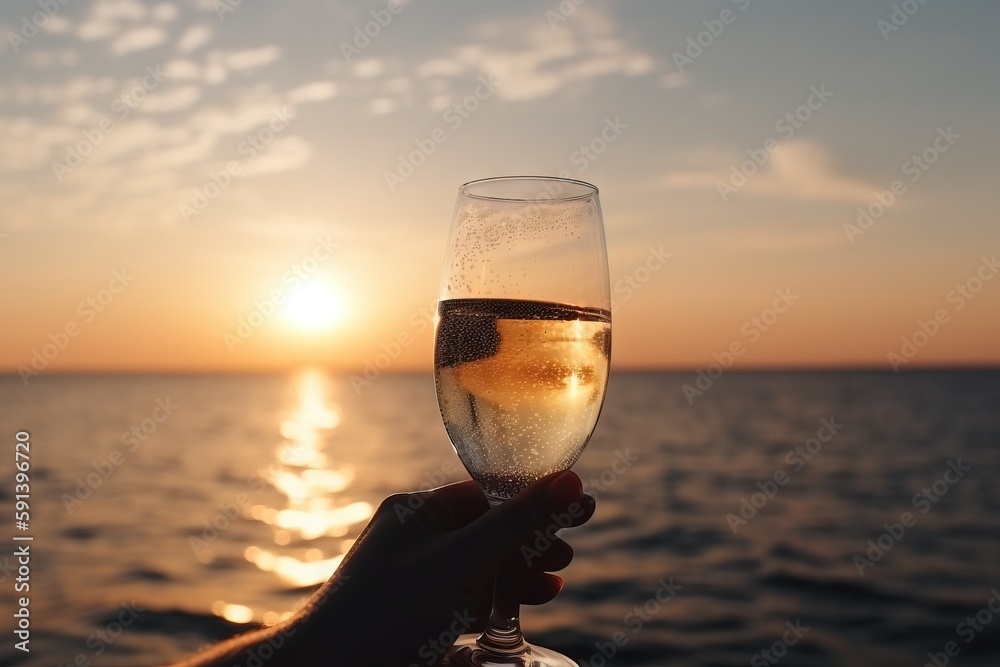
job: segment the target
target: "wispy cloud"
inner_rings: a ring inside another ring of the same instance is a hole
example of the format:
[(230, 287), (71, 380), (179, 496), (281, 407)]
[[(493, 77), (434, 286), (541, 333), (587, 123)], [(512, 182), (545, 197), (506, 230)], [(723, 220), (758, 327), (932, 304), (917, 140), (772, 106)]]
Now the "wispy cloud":
[(337, 88), (334, 82), (326, 80), (311, 82), (290, 90), (287, 95), (289, 103), (295, 104), (306, 102), (313, 102), (320, 101), (332, 98), (336, 94)]
[(385, 70), (385, 63), (381, 59), (375, 58), (371, 58), (355, 63), (352, 67), (353, 74), (358, 78), (367, 79), (377, 76)]
[(220, 58), (229, 69), (237, 71), (259, 68), (272, 63), (279, 59), (281, 55), (281, 49), (276, 43), (258, 48), (226, 52), (213, 52), (210, 56), (210, 60), (214, 57)]
[(674, 71), (664, 74), (660, 79), (661, 86), (667, 89), (675, 89), (685, 87), (690, 85), (692, 78), (690, 73)]
[(289, 136), (277, 139), (270, 144), (262, 154), (247, 164), (243, 171), (243, 176), (252, 176), (289, 171), (301, 168), (307, 163), (313, 152), (311, 145), (300, 136)]
[(155, 21), (166, 23), (171, 22), (177, 18), (178, 14), (178, 10), (176, 5), (170, 2), (160, 2), (152, 11), (152, 16)]
[(135, 22), (143, 20), (145, 18), (147, 10), (146, 6), (138, 0), (98, 0), (93, 7), (92, 15), (96, 18), (104, 20), (115, 21), (131, 21)]
[(110, 47), (112, 53), (119, 56), (138, 51), (146, 50), (164, 43), (168, 37), (166, 31), (159, 27), (148, 26), (132, 29), (113, 40)]
[(852, 201), (867, 201), (875, 188), (843, 173), (837, 165), (831, 151), (817, 142), (806, 140), (785, 143), (773, 156), (770, 169), (763, 170), (759, 178), (753, 178), (748, 183), (749, 192), (757, 196), (817, 200)]
[(52, 34), (67, 34), (73, 31), (73, 22), (68, 18), (59, 14), (55, 14), (49, 18), (42, 28), (46, 32)]
[(201, 88), (196, 85), (183, 85), (158, 91), (149, 97), (143, 104), (144, 111), (148, 113), (160, 113), (177, 111), (189, 108), (198, 101), (201, 96)]
[(46, 166), (53, 147), (72, 139), (75, 135), (69, 128), (48, 124), (27, 116), (0, 118), (0, 175), (21, 172), (29, 172)]
[(201, 80), (203, 76), (203, 72), (201, 66), (191, 60), (185, 59), (176, 59), (168, 62), (164, 67), (164, 73), (166, 77), (172, 80)]
[(208, 42), (211, 38), (213, 34), (213, 29), (210, 25), (204, 24), (196, 24), (186, 29), (179, 40), (177, 46), (178, 53), (185, 55), (193, 52)]
[(634, 76), (648, 73), (656, 67), (652, 57), (630, 46), (618, 36), (617, 26), (607, 14), (592, 8), (579, 7), (572, 19), (555, 31), (536, 22), (524, 25), (524, 18), (484, 24), (477, 30), (477, 42), (454, 48), (449, 52), (418, 64), (415, 71), (422, 77), (440, 76), (453, 77), (470, 72), (489, 72), (505, 83), (497, 92), (501, 98), (512, 100), (529, 100), (545, 97), (576, 86), (587, 85), (596, 78), (614, 75)]
[(90, 41), (107, 39), (119, 34), (131, 24), (140, 22), (146, 17), (147, 9), (139, 0), (99, 0), (92, 5), (86, 18), (77, 28), (77, 35), (81, 40)]
[[(338, 81), (338, 87), (345, 97), (362, 98), (371, 113), (378, 115), (409, 107), (422, 99), (432, 111), (444, 109), (466, 94), (467, 82), (487, 73), (503, 83), (497, 90), (498, 97), (510, 101), (527, 102), (560, 94), (577, 94), (602, 78), (639, 76), (654, 72), (659, 66), (654, 58), (621, 38), (617, 24), (606, 12), (592, 7), (578, 7), (571, 19), (554, 31), (532, 14), (482, 23), (470, 29), (470, 40), (413, 61), (383, 57), (368, 57), (347, 65), (341, 60), (330, 61), (328, 71), (336, 77), (349, 76), (349, 81)], [(689, 79), (685, 77), (671, 85), (686, 85)]]
[[(816, 141), (808, 139), (797, 139), (781, 143), (766, 163), (753, 173), (745, 176), (746, 180), (738, 189), (739, 194), (761, 198), (797, 200), (862, 202), (870, 199), (875, 187), (843, 173), (830, 150)], [(701, 153), (691, 168), (668, 171), (663, 177), (662, 183), (671, 189), (709, 189), (718, 190), (725, 185), (729, 185), (734, 169), (747, 159), (746, 155), (708, 151)]]
[(84, 41), (91, 41), (103, 39), (110, 37), (118, 32), (116, 24), (104, 21), (89, 20), (80, 24), (77, 28), (76, 33), (79, 38)]
[(32, 66), (44, 68), (51, 67), (63, 67), (75, 65), (79, 60), (79, 53), (76, 49), (70, 48), (55, 50), (48, 50), (39, 48), (31, 51), (24, 56)]
[(168, 68), (178, 73), (181, 77), (193, 79), (197, 78), (199, 71), (203, 82), (213, 85), (219, 85), (227, 80), (231, 72), (246, 72), (264, 67), (278, 60), (281, 55), (281, 48), (273, 44), (251, 49), (233, 50), (215, 49), (207, 54), (202, 65), (187, 59), (174, 60), (169, 63)]

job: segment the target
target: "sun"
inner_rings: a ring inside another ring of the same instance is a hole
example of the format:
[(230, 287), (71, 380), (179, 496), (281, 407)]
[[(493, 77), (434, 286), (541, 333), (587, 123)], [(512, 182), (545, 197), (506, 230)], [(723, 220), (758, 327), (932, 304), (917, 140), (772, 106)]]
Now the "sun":
[(297, 329), (305, 331), (326, 331), (343, 320), (346, 306), (344, 299), (339, 295), (335, 293), (325, 284), (318, 282), (311, 282), (303, 285), (289, 296), (285, 306), (284, 313), (288, 322)]

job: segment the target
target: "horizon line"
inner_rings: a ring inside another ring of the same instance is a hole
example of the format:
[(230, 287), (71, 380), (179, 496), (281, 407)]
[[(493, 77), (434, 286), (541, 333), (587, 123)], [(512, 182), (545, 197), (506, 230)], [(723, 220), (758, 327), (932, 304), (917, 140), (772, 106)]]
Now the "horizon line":
[[(94, 376), (272, 376), (294, 374), (310, 370), (348, 377), (356, 375), (364, 377), (364, 369), (336, 369), (313, 364), (278, 368), (217, 369), (193, 368), (86, 369), (71, 369), (39, 372), (35, 379), (45, 376), (75, 377)], [(982, 364), (970, 363), (954, 363), (928, 364), (903, 367), (897, 371), (886, 365), (865, 364), (763, 365), (724, 369), (723, 374), (811, 373), (882, 372), (894, 374), (920, 372), (1000, 372), (1000, 361)], [(648, 373), (696, 374), (700, 372), (707, 373), (707, 367), (679, 366), (637, 366), (613, 367), (612, 374), (619, 373), (635, 374)], [(432, 375), (432, 369), (380, 369), (377, 377), (384, 375)], [(17, 369), (2, 369), (0, 377), (21, 377)]]

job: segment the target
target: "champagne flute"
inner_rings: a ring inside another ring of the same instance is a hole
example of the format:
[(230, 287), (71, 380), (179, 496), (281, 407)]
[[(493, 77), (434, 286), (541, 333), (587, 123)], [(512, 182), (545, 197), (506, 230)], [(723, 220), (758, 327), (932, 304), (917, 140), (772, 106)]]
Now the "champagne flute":
[[(610, 291), (605, 239), (597, 187), (565, 178), (516, 176), (478, 180), (461, 185), (452, 222), (440, 292), (435, 349), (435, 379), (439, 406), (448, 435), (461, 461), (494, 507), (539, 478), (570, 468), (582, 453), (598, 420), (609, 376), (611, 335)], [(516, 665), (520, 667), (575, 667), (577, 663), (551, 650), (527, 644), (521, 635), (517, 602), (513, 600), (514, 572), (501, 571), (497, 577), (492, 614), (484, 634), (462, 636), (445, 658), (448, 665)]]

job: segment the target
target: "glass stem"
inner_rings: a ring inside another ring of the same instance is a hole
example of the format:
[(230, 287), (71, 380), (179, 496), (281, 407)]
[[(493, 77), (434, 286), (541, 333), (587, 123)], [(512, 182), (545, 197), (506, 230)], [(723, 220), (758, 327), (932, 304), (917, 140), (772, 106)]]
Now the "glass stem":
[(518, 569), (515, 565), (503, 567), (498, 573), (495, 582), (492, 610), (487, 628), (477, 640), (478, 648), (500, 657), (521, 656), (527, 647), (521, 632), (519, 620), (519, 605), (517, 598)]

